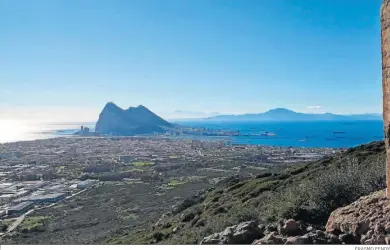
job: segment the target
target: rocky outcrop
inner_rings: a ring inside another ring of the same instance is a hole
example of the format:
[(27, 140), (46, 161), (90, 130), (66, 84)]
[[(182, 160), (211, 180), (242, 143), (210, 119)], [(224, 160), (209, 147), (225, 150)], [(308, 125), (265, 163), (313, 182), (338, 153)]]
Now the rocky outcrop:
[(254, 241), (253, 244), (258, 244), (262, 245), (267, 244), (319, 244), (340, 244), (343, 242), (335, 235), (326, 233), (317, 229), (316, 231), (311, 232), (298, 236), (292, 236), (280, 235), (276, 232), (271, 232), (261, 239)]
[(362, 197), (358, 200), (347, 206), (338, 209), (331, 213), (326, 226), (326, 231), (337, 235), (345, 241), (354, 244), (386, 244), (390, 243), (390, 210), (389, 201), (386, 196), (386, 191), (382, 190), (367, 196)]
[(242, 223), (238, 225), (227, 228), (222, 232), (211, 235), (203, 239), (201, 244), (247, 244), (251, 239), (254, 244), (390, 244), (390, 203), (386, 196), (386, 190), (382, 190), (361, 198), (347, 206), (339, 208), (332, 212), (325, 227), (325, 231), (317, 230), (312, 226), (304, 226), (298, 221), (291, 219), (282, 221), (276, 224), (265, 225), (257, 225), (254, 221)]
[(287, 241), (286, 240), (283, 236), (280, 235), (279, 236), (277, 232), (271, 232), (262, 238), (253, 242), (253, 244), (283, 244)]
[(227, 228), (222, 232), (214, 234), (204, 238), (200, 244), (250, 244), (256, 239), (263, 237), (264, 235), (263, 233), (265, 229), (263, 226), (258, 226), (253, 220), (248, 222), (244, 222), (238, 225), (232, 226)]
[(387, 160), (386, 168), (387, 170), (387, 182), (386, 180), (388, 197), (390, 197), (390, 0), (384, 0), (381, 7), (381, 13), (380, 17), (381, 23), (381, 34), (382, 74), (382, 81), (383, 103), (383, 116), (384, 124), (385, 140)]
[(168, 128), (174, 126), (155, 114), (145, 107), (141, 105), (137, 107), (131, 107), (126, 110), (122, 109), (113, 103), (107, 103), (106, 105), (100, 114), (95, 130), (103, 134), (112, 134), (125, 136), (132, 135), (141, 134), (145, 134), (157, 132), (165, 132), (164, 128)]
[(316, 230), (311, 226), (304, 227), (299, 221), (292, 220), (294, 219), (290, 219), (282, 222), (279, 222), (277, 226), (270, 225), (266, 227), (265, 236), (262, 238), (254, 241), (253, 244), (341, 244), (342, 242), (337, 236), (329, 233), (324, 232), (320, 230)]
[(233, 226), (227, 228), (223, 231), (204, 238), (200, 244), (341, 244), (342, 240), (337, 236), (333, 234), (317, 230), (310, 226), (305, 228), (297, 221), (290, 219), (279, 223), (279, 226), (271, 225), (264, 226), (263, 224), (258, 225), (253, 221), (246, 222)]

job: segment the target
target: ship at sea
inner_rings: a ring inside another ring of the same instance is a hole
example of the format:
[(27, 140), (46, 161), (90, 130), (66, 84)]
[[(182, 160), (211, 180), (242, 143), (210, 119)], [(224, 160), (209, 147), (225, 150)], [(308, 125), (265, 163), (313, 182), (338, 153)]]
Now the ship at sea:
[(271, 132), (265, 131), (266, 132), (262, 132), (261, 131), (260, 136), (275, 136), (276, 134)]

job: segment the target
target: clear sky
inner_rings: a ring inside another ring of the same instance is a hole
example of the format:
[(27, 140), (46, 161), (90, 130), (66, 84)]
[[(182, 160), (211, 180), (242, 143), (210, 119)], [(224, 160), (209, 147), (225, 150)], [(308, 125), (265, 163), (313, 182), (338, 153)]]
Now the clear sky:
[(61, 117), (66, 116), (71, 120), (93, 120), (107, 101), (112, 101), (124, 108), (142, 104), (166, 118), (176, 110), (196, 112), (245, 113), (262, 112), (272, 108), (283, 107), (302, 112), (363, 113), (378, 113), (382, 110), (380, 35), (380, 24), (379, 13), (381, 0), (159, 0), (0, 0), (0, 116), (36, 116)]

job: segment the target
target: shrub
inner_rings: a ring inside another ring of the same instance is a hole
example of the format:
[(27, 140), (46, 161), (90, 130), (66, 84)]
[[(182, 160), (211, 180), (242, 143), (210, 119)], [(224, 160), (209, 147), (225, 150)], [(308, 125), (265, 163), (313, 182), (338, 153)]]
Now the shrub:
[(49, 217), (43, 216), (36, 216), (34, 217), (28, 217), (22, 222), (19, 230), (22, 232), (30, 232), (43, 231), (45, 230), (44, 227), (45, 222), (49, 219)]
[(385, 167), (381, 159), (371, 162), (369, 161), (359, 164), (356, 158), (351, 158), (339, 167), (332, 167), (320, 175), (308, 180), (303, 181), (299, 184), (280, 191), (272, 196), (265, 208), (266, 219), (272, 221), (287, 218), (292, 218), (316, 224), (325, 224), (331, 212), (336, 208), (347, 205), (362, 196), (381, 189), (385, 188)]

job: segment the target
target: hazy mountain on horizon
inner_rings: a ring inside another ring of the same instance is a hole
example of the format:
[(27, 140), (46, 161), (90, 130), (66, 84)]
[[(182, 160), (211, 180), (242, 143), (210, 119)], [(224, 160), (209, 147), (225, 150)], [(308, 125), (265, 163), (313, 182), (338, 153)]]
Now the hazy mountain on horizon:
[(341, 121), (348, 120), (382, 120), (382, 114), (361, 114), (343, 115), (328, 113), (319, 114), (311, 113), (301, 113), (297, 112), (284, 108), (276, 108), (263, 113), (252, 114), (232, 115), (220, 115), (206, 118), (201, 120), (214, 121), (326, 121), (337, 120)]

